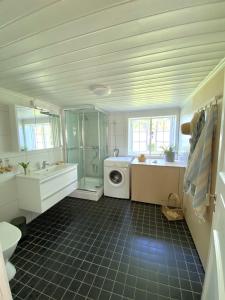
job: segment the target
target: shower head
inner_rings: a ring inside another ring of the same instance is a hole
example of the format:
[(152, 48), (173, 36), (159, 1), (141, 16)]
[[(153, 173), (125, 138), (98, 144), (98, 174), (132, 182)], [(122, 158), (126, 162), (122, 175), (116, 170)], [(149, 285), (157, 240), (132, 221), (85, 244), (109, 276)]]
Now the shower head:
[(47, 111), (40, 111), (40, 114), (48, 115), (49, 117), (50, 113)]
[(40, 111), (40, 114), (42, 114), (53, 117), (58, 117), (59, 119), (59, 115), (55, 114), (56, 113), (51, 113), (48, 111)]

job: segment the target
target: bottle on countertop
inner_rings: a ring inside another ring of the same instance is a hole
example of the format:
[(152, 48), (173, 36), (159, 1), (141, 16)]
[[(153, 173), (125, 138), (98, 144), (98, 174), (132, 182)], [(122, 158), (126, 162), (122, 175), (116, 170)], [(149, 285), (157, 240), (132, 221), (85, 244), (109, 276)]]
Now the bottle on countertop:
[(118, 157), (119, 153), (119, 149), (118, 148), (114, 148), (113, 151), (113, 155), (114, 157)]

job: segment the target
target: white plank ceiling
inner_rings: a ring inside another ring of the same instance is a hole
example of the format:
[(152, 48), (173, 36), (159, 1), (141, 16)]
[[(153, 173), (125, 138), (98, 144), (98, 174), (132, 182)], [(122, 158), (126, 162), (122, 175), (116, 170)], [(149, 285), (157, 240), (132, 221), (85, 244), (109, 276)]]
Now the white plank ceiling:
[[(107, 111), (134, 110), (156, 107), (182, 106), (183, 102), (206, 76), (225, 56), (225, 1), (207, 0), (65, 0), (1, 0), (0, 5), (0, 86), (26, 95), (62, 106), (69, 106), (85, 104), (93, 104)], [(97, 96), (88, 88), (96, 83), (111, 86), (112, 92), (110, 96)]]

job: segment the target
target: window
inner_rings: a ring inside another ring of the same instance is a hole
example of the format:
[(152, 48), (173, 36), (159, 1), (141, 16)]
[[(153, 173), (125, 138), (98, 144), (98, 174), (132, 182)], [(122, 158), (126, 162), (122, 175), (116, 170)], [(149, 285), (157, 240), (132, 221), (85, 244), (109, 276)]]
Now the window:
[(140, 153), (153, 156), (157, 156), (161, 155), (163, 151), (162, 147), (176, 146), (175, 145), (176, 120), (176, 116), (165, 116), (161, 117), (152, 117), (136, 118), (132, 118), (128, 120), (129, 124), (128, 125), (128, 154), (133, 155), (141, 154)]
[[(21, 134), (20, 138), (20, 142), (21, 141), (23, 145), (26, 144), (26, 150), (31, 150), (36, 149), (36, 150), (40, 149), (51, 148), (53, 147), (52, 133), (52, 129), (50, 125), (50, 123), (41, 123), (39, 124), (24, 124), (24, 133), (23, 137)], [(22, 140), (25, 138), (25, 141)]]
[(60, 119), (58, 115), (47, 113), (36, 109), (16, 106), (16, 113), (18, 130), (19, 146), (21, 151), (29, 151), (59, 147), (61, 143), (60, 134)]

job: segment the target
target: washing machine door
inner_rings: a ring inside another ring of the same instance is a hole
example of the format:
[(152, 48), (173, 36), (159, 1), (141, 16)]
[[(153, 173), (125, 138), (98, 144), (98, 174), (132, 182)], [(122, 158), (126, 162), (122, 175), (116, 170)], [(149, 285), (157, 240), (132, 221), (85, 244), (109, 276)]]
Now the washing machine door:
[(118, 169), (114, 169), (109, 172), (109, 180), (111, 184), (115, 186), (119, 186), (123, 184), (124, 180), (124, 175), (122, 171)]

